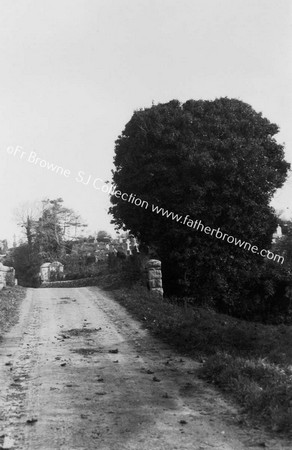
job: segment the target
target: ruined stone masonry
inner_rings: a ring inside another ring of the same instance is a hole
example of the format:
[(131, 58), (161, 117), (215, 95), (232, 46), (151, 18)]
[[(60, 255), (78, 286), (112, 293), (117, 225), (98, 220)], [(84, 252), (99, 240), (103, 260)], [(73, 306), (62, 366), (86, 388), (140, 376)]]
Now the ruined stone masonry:
[(162, 276), (161, 267), (161, 261), (154, 259), (150, 259), (146, 264), (145, 268), (147, 276), (147, 286), (151, 293), (161, 296), (163, 296)]
[(15, 284), (15, 271), (13, 267), (9, 267), (5, 266), (1, 263), (0, 264), (0, 291), (3, 287), (8, 286), (14, 286)]

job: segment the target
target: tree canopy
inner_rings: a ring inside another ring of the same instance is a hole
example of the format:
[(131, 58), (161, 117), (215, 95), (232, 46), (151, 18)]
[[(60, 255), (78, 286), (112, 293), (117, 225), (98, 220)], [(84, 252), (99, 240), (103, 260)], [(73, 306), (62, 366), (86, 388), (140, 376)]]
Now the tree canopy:
[(66, 254), (67, 250), (71, 250), (70, 246), (70, 242), (77, 237), (77, 233), (80, 228), (85, 227), (79, 215), (72, 209), (64, 206), (62, 197), (53, 200), (47, 199), (33, 203), (27, 202), (23, 204), (16, 210), (14, 214), (18, 224), (24, 231), (26, 239), (24, 243), (13, 250), (12, 259), (12, 265), (16, 268), (17, 274), (23, 283), (35, 283), (38, 278), (39, 267), (43, 263), (62, 259)]
[[(274, 139), (280, 128), (254, 110), (251, 106), (237, 99), (220, 98), (213, 101), (190, 100), (182, 104), (176, 100), (136, 111), (116, 141), (113, 178), (113, 183), (120, 192), (132, 193), (143, 200), (179, 214), (200, 220), (206, 226), (223, 229), (228, 234), (256, 245), (260, 248), (269, 248), (277, 222), (274, 211), (269, 205), (274, 192), (283, 185), (290, 165), (284, 160), (284, 148)], [(148, 208), (141, 208), (112, 194), (110, 211), (117, 227), (129, 230), (144, 243), (153, 247), (161, 259), (170, 290), (183, 285), (200, 293), (212, 290), (208, 295), (225, 295), (243, 271), (248, 272), (261, 264), (260, 257), (196, 231), (175, 221), (154, 213)]]

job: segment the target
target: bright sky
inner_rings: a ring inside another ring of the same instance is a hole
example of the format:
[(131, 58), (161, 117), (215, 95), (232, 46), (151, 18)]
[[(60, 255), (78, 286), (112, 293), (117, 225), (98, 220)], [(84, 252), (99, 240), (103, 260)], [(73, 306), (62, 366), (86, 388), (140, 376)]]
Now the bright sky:
[[(247, 102), (282, 129), (277, 141), (286, 144), (286, 159), (292, 163), (291, 29), (292, 28), (291, 0), (45, 0), (0, 0), (0, 148), (1, 156), (0, 179), (0, 202), (1, 208), (0, 239), (8, 238), (11, 245), (14, 232), (19, 236), (19, 230), (13, 220), (12, 211), (22, 202), (38, 199), (63, 197), (65, 205), (78, 211), (89, 225), (89, 230), (93, 232), (100, 229), (113, 230), (107, 210), (109, 206), (108, 196), (94, 188), (91, 182), (86, 186), (76, 180), (79, 171), (84, 171), (84, 181), (89, 177), (110, 180), (113, 167), (114, 143), (135, 109), (170, 100), (209, 99), (225, 96), (237, 98)], [(54, 173), (27, 160), (31, 151), (43, 160), (70, 170), (70, 176)], [(276, 207), (288, 208), (292, 191), (292, 183), (277, 196)], [(9, 155), (6, 148), (20, 146), (25, 154)]]

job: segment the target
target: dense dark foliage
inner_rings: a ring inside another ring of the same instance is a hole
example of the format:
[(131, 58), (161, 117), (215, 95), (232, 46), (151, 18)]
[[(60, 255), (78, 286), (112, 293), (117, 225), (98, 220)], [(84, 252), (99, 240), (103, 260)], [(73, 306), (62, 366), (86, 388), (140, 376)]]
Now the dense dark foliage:
[(13, 266), (15, 269), (16, 278), (18, 279), (18, 283), (23, 286), (27, 286), (38, 287), (40, 283), (38, 275), (41, 263), (41, 258), (37, 252), (34, 252), (28, 243), (27, 243), (17, 246), (19, 247), (14, 248), (12, 253), (4, 260), (4, 264), (8, 266)]
[(113, 182), (121, 192), (132, 193), (149, 203), (149, 208), (142, 208), (114, 196), (110, 199), (113, 205), (110, 209), (116, 226), (127, 228), (145, 244), (151, 246), (162, 261), (165, 289), (167, 293), (188, 294), (195, 295), (198, 301), (206, 301), (223, 308), (234, 309), (240, 300), (248, 279), (254, 274), (260, 276), (264, 261), (262, 257), (217, 239), (173, 220), (151, 212), (151, 203), (184, 216), (188, 214), (193, 221), (200, 220), (206, 226), (220, 228), (223, 232), (251, 243), (261, 249), (270, 247), (272, 235), (277, 223), (274, 211), (268, 204), (276, 190), (282, 186), (286, 178), (289, 165), (284, 159), (283, 148), (274, 138), (278, 131), (277, 125), (271, 123), (259, 113), (255, 112), (250, 105), (235, 99), (222, 98), (214, 101), (188, 101), (182, 105), (176, 100), (135, 112), (116, 142)]

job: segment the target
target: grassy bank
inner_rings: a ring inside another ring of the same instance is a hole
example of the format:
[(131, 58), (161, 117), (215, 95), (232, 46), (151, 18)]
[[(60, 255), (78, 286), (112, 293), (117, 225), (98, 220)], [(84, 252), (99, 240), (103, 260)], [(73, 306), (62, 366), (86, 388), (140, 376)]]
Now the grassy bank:
[(274, 431), (292, 433), (292, 328), (284, 325), (275, 326), (249, 322), (237, 319), (202, 308), (193, 308), (181, 299), (161, 299), (150, 296), (148, 291), (140, 285), (135, 285), (130, 288), (121, 288), (118, 275), (108, 275), (99, 278), (99, 287), (111, 290), (116, 300), (125, 307), (135, 317), (144, 323), (146, 327), (180, 351), (198, 358), (204, 362), (200, 371), (200, 376), (218, 387), (230, 395), (243, 407), (243, 411), (255, 422), (262, 422)]
[(18, 318), (19, 309), (21, 302), (25, 296), (26, 292), (26, 289), (20, 286), (16, 286), (14, 287), (7, 287), (3, 288), (0, 292), (0, 340), (3, 333), (7, 331), (17, 322)]

